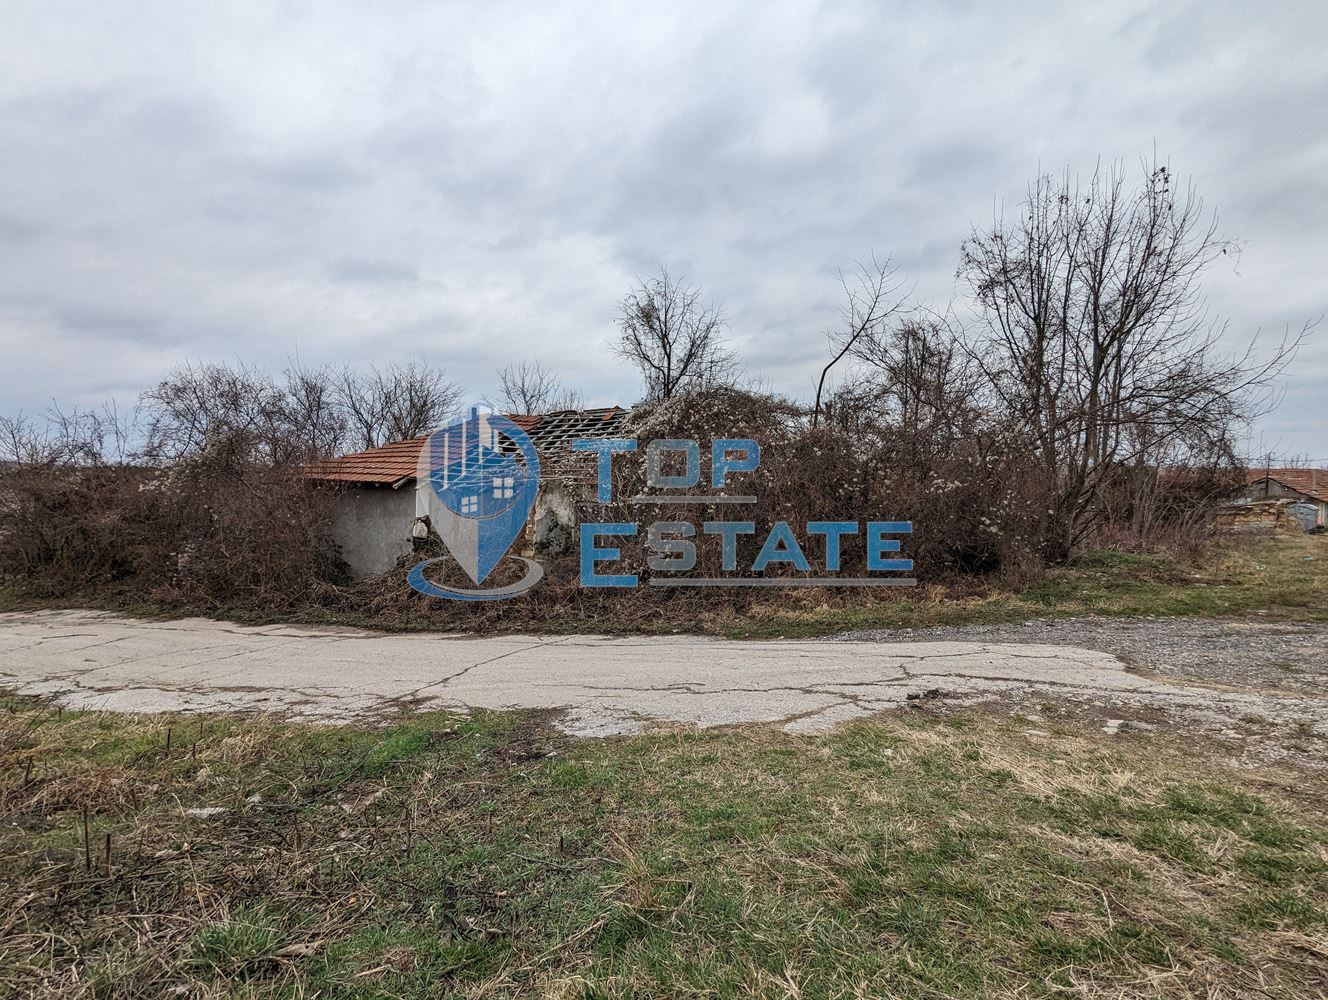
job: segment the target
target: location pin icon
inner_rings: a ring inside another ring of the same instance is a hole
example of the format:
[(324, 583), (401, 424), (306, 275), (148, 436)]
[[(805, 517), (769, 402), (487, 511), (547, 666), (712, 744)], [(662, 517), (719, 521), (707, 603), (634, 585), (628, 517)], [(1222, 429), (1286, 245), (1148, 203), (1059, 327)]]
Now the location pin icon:
[(473, 407), (465, 418), (431, 433), (422, 446), (417, 471), (417, 515), (425, 513), (448, 551), (476, 585), (481, 584), (504, 557), (523, 530), (538, 493), (540, 470), (538, 453), (526, 433), (505, 416), (483, 413)]

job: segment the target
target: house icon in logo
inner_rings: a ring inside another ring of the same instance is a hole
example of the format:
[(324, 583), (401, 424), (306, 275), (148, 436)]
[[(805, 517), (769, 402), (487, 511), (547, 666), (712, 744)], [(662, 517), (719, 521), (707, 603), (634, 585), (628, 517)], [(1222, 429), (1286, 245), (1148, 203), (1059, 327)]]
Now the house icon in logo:
[[(467, 417), (432, 432), (421, 447), (416, 478), (416, 517), (427, 517), (452, 558), (478, 587), (507, 556), (509, 548), (522, 532), (538, 495), (540, 468), (538, 453), (526, 433), (507, 417), (471, 409)], [(456, 600), (496, 600), (514, 596), (532, 587), (544, 574), (539, 564), (520, 556), (511, 557), (526, 565), (526, 575), (516, 583), (489, 589), (464, 589), (441, 586), (425, 578), (425, 569), (441, 560), (427, 560), (412, 568), (407, 580), (414, 589), (430, 596)]]

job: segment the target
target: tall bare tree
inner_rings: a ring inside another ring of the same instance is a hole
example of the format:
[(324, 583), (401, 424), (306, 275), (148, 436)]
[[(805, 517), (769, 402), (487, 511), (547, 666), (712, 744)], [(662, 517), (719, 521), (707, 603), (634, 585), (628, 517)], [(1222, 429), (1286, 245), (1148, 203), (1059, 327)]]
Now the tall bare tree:
[(223, 445), (245, 460), (285, 466), (312, 461), (349, 448), (370, 448), (425, 433), (455, 410), (461, 391), (447, 380), (443, 371), (418, 361), (381, 368), (356, 369), (304, 368), (294, 365), (277, 377), (252, 366), (184, 363), (141, 397), (146, 421), (146, 459), (165, 463)]
[(853, 351), (864, 364), (868, 381), (877, 388), (877, 406), (895, 427), (911, 437), (923, 436), (940, 448), (948, 447), (960, 436), (972, 430), (972, 422), (981, 409), (978, 373), (951, 324), (943, 316), (911, 316), (859, 340)]
[(1299, 340), (1290, 337), (1260, 361), (1253, 342), (1237, 357), (1225, 356), (1217, 344), (1224, 328), (1211, 317), (1199, 283), (1202, 274), (1237, 247), (1219, 235), (1215, 215), (1207, 213), (1191, 184), (1178, 189), (1169, 167), (1152, 162), (1137, 185), (1130, 186), (1122, 167), (1096, 172), (1085, 187), (1070, 177), (1040, 177), (1029, 189), (1016, 219), (997, 218), (989, 230), (975, 231), (963, 246), (959, 274), (971, 287), (984, 326), (970, 350), (992, 395), (1035, 436), (1040, 462), (1057, 487), (1048, 541), (1052, 556), (1062, 554), (1092, 531), (1102, 513), (1101, 494), (1113, 469), (1136, 460), (1144, 448), (1161, 454), (1177, 441), (1194, 441), (1209, 452), (1258, 406), (1261, 393), (1291, 357)]
[(700, 289), (675, 280), (663, 266), (658, 277), (637, 279), (637, 284), (621, 302), (618, 324), (620, 333), (614, 348), (619, 355), (636, 366), (643, 376), (647, 399), (669, 399), (683, 389), (723, 384), (732, 380), (736, 373), (736, 357), (723, 341), (726, 325), (720, 306), (702, 306)]
[(285, 462), (289, 445), (289, 428), (283, 390), (269, 374), (250, 366), (185, 362), (174, 369), (154, 387), (142, 393), (141, 402), (147, 421), (146, 457), (151, 461), (167, 463), (198, 452), (222, 440), (262, 461)]
[(498, 398), (490, 404), (506, 413), (531, 414), (582, 408), (584, 401), (580, 393), (575, 390), (564, 387), (558, 377), (538, 360), (524, 360), (506, 365), (498, 371), (499, 387)]
[(388, 442), (420, 436), (439, 424), (455, 410), (461, 398), (461, 389), (447, 379), (444, 371), (421, 362), (414, 361), (404, 364), (394, 363), (384, 369), (370, 367), (366, 372), (348, 368), (342, 371), (338, 380), (338, 401), (347, 422), (352, 445), (364, 449), (376, 448)]
[(817, 385), (813, 413), (813, 428), (820, 423), (825, 385), (831, 369), (847, 356), (869, 354), (874, 350), (888, 321), (904, 308), (905, 297), (898, 294), (903, 283), (897, 279), (897, 269), (890, 258), (881, 263), (873, 256), (870, 265), (859, 262), (852, 277), (840, 272), (840, 281), (846, 298), (841, 310), (841, 327), (826, 334), (833, 354), (821, 371)]
[(284, 394), (282, 404), (292, 436), (299, 451), (308, 461), (336, 454), (345, 443), (347, 432), (347, 418), (338, 401), (338, 373), (329, 367), (305, 368), (296, 363), (284, 374)]

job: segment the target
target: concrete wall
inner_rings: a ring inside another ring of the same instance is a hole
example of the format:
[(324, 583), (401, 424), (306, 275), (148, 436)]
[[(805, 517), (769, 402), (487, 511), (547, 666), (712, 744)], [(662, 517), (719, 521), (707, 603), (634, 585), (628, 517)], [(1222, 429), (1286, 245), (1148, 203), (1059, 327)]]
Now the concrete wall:
[(1247, 499), (1254, 501), (1266, 499), (1284, 499), (1312, 504), (1316, 509), (1316, 525), (1321, 526), (1328, 525), (1328, 504), (1284, 486), (1275, 480), (1267, 480), (1247, 486), (1244, 495)]
[(334, 522), (334, 533), (353, 578), (357, 579), (385, 572), (392, 568), (400, 557), (412, 551), (411, 531), (415, 520), (415, 489), (412, 481), (398, 490), (390, 487), (347, 487), (338, 498)]
[(576, 518), (575, 507), (569, 487), (555, 479), (547, 479), (541, 483), (526, 533), (527, 543), (535, 555), (556, 556), (572, 550), (576, 544)]
[(1302, 528), (1307, 531), (1323, 523), (1319, 505), (1307, 502), (1294, 502), (1289, 507), (1289, 513), (1298, 520)]
[[(388, 486), (349, 486), (338, 497), (333, 526), (334, 534), (354, 580), (386, 572), (413, 549), (411, 533), (415, 523), (415, 485), (413, 481), (395, 490)], [(576, 544), (575, 507), (566, 486), (554, 480), (541, 484), (535, 506), (517, 551), (526, 550), (536, 555), (554, 556), (572, 550)]]

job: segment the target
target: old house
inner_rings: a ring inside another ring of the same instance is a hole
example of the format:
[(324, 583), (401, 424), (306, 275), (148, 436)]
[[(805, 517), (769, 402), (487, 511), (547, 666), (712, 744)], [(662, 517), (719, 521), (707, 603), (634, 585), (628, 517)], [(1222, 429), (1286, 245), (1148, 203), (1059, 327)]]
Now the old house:
[[(412, 550), (416, 513), (416, 476), (420, 452), (426, 439), (422, 436), (316, 463), (305, 471), (312, 478), (342, 486), (336, 502), (334, 532), (347, 565), (356, 579), (388, 571)], [(555, 472), (570, 452), (571, 442), (578, 438), (622, 437), (622, 425), (629, 412), (617, 406), (579, 411), (573, 410), (536, 415), (508, 415), (511, 420), (527, 434), (539, 452), (544, 473), (528, 531), (529, 544), (544, 543), (560, 530), (569, 528), (574, 518), (572, 502)]]
[(1250, 468), (1246, 474), (1247, 483), (1237, 503), (1252, 504), (1275, 500), (1286, 501), (1288, 510), (1306, 530), (1328, 526), (1328, 470), (1305, 468)]

